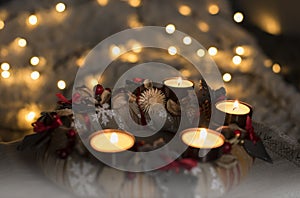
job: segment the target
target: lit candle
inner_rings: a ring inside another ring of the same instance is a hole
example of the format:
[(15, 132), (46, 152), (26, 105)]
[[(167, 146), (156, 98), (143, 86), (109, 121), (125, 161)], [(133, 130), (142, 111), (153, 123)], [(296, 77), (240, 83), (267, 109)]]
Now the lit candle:
[(216, 103), (216, 110), (224, 114), (225, 112), (225, 125), (230, 125), (228, 124), (234, 123), (238, 124), (241, 127), (245, 127), (246, 123), (247, 116), (252, 116), (252, 107), (246, 103), (237, 101), (238, 100), (232, 101), (234, 100), (227, 100), (223, 101)]
[(227, 100), (228, 101), (223, 101), (219, 103), (216, 104), (216, 108), (221, 111), (225, 113), (237, 115), (242, 115), (249, 114), (250, 112), (250, 107), (236, 100), (235, 101)]
[(181, 135), (181, 139), (185, 144), (189, 146), (187, 150), (184, 155), (187, 157), (195, 157), (201, 161), (209, 161), (217, 159), (221, 154), (222, 149), (221, 149), (224, 143), (225, 139), (223, 135), (215, 131), (210, 129), (200, 128), (190, 128), (183, 131), (182, 131)]
[(183, 131), (181, 137), (182, 141), (187, 145), (195, 148), (210, 149), (219, 147), (223, 145), (224, 141), (224, 137), (219, 133), (215, 131), (210, 129), (200, 128), (191, 128)]
[(181, 99), (186, 96), (187, 96), (187, 91), (189, 90), (193, 90), (194, 83), (193, 82), (189, 80), (183, 79), (180, 77), (173, 77), (175, 78), (170, 78), (163, 81), (163, 84), (165, 88), (165, 92), (168, 98), (171, 98), (172, 100), (177, 101), (177, 99)]
[(189, 81), (190, 80), (182, 79), (181, 77), (177, 77), (175, 78), (171, 78), (164, 81), (164, 85), (169, 86), (167, 87), (182, 88), (189, 88), (193, 87), (194, 83), (193, 85), (193, 82)]
[(127, 132), (121, 130), (115, 129), (106, 129), (99, 131), (91, 135), (90, 140), (90, 144), (93, 149), (100, 152), (108, 153), (112, 153), (121, 152), (129, 149), (134, 145), (135, 141), (135, 139), (133, 135)]

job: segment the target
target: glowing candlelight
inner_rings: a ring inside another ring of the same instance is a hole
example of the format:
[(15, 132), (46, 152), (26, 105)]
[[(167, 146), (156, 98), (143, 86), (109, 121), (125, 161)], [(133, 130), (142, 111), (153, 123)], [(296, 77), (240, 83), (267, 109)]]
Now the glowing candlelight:
[(233, 111), (239, 108), (239, 103), (236, 99), (233, 105)]
[(90, 144), (93, 149), (100, 152), (111, 153), (117, 152), (121, 152), (131, 148), (134, 145), (135, 139), (133, 135), (127, 132), (121, 130), (115, 129), (106, 129), (104, 130), (98, 131), (91, 135), (90, 140)]
[[(249, 104), (235, 100), (224, 100), (226, 101), (221, 101), (217, 103), (216, 104), (216, 117), (218, 117), (220, 121), (223, 120), (220, 124), (223, 125), (236, 124), (243, 129), (246, 125), (247, 117), (250, 116), (251, 118), (252, 114), (252, 108)], [(225, 114), (225, 121), (224, 118), (224, 112)]]
[(28, 122), (31, 122), (35, 119), (36, 115), (36, 113), (32, 111), (31, 111), (25, 116), (25, 120)]
[(210, 129), (200, 128), (191, 128), (183, 131), (181, 137), (182, 141), (187, 145), (196, 148), (207, 149), (216, 148), (222, 146), (224, 143), (224, 137), (219, 133), (215, 131)]
[(188, 80), (182, 79), (181, 77), (177, 77), (175, 78), (171, 78), (164, 81), (164, 85), (175, 88), (192, 88), (193, 86), (193, 82), (192, 82)]
[(188, 95), (188, 91), (193, 89), (194, 88), (194, 84), (192, 81), (184, 79), (181, 78), (183, 77), (172, 77), (174, 78), (169, 78), (163, 81), (164, 88), (165, 90), (166, 96), (174, 101), (180, 100)]
[(230, 100), (225, 100), (227, 101), (222, 101), (216, 104), (216, 108), (221, 111), (228, 114), (239, 115), (245, 115), (250, 113), (250, 107), (245, 104), (241, 103), (237, 100), (234, 101)]

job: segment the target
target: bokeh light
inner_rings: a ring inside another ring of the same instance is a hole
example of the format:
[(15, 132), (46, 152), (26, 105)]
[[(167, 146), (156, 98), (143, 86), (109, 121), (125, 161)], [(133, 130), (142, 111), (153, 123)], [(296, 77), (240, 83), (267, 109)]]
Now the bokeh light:
[(199, 57), (203, 57), (205, 54), (205, 50), (201, 49), (199, 49), (197, 50), (197, 54)]
[(10, 77), (10, 72), (8, 71), (2, 71), (1, 74), (2, 77), (6, 79)]
[(191, 9), (189, 6), (185, 5), (180, 5), (178, 9), (179, 13), (184, 16), (188, 16), (191, 15), (192, 10)]
[(191, 37), (187, 36), (186, 35), (183, 39), (183, 43), (186, 45), (190, 45), (192, 42), (192, 41)]
[(274, 63), (276, 64), (273, 64), (272, 69), (274, 73), (280, 73), (281, 69), (281, 67), (278, 63)]
[(36, 80), (40, 77), (40, 73), (37, 71), (33, 71), (31, 74), (31, 78), (34, 80)]
[(238, 12), (234, 14), (233, 18), (235, 22), (240, 23), (243, 21), (244, 17), (244, 15), (240, 12)]
[(177, 52), (177, 51), (176, 47), (172, 46), (171, 45), (168, 49), (168, 53), (171, 55), (175, 55)]
[(245, 51), (245, 50), (242, 46), (238, 46), (238, 48), (237, 46), (235, 50), (236, 54), (240, 55), (244, 55)]
[(26, 39), (22, 38), (18, 38), (17, 42), (19, 47), (24, 47), (28, 44), (27, 43)]
[(0, 20), (0, 30), (4, 29), (5, 25), (4, 21)]
[(208, 52), (210, 56), (214, 56), (218, 53), (218, 49), (215, 47), (210, 47), (208, 50)]
[(175, 25), (171, 24), (168, 24), (165, 29), (168, 34), (173, 34), (174, 33), (176, 29)]
[(34, 66), (37, 66), (38, 65), (40, 61), (39, 57), (35, 56), (33, 56), (30, 60), (30, 64)]
[(66, 88), (66, 84), (65, 81), (61, 80), (60, 79), (57, 83), (57, 87), (62, 90)]
[(56, 11), (60, 13), (65, 11), (66, 9), (66, 5), (63, 3), (58, 3), (58, 5), (57, 3), (55, 7)]
[(5, 71), (7, 71), (11, 68), (10, 67), (9, 63), (5, 62), (4, 61), (1, 65), (1, 69)]
[(215, 15), (219, 13), (219, 6), (215, 4), (211, 4), (210, 6), (209, 4), (208, 11), (211, 15)]
[(236, 65), (238, 65), (242, 62), (242, 58), (239, 56), (237, 55), (232, 58), (232, 62)]
[(33, 14), (29, 16), (28, 19), (28, 23), (31, 25), (36, 25), (38, 23), (38, 19), (36, 15)]
[(223, 80), (224, 82), (228, 82), (231, 81), (232, 77), (231, 74), (227, 73), (226, 72), (223, 76)]

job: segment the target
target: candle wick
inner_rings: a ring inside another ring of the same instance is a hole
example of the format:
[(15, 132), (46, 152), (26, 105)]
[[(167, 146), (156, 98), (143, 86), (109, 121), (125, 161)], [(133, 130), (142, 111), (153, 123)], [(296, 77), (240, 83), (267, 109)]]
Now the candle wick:
[(233, 111), (235, 111), (237, 108), (238, 107), (233, 107)]

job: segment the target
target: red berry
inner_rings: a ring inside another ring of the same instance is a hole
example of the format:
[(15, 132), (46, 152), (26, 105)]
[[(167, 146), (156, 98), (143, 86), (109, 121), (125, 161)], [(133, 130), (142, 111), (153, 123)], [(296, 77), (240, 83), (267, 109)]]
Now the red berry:
[(235, 130), (234, 132), (235, 136), (240, 136), (241, 135), (241, 131), (239, 130)]
[(58, 153), (59, 158), (64, 159), (66, 159), (68, 157), (69, 153), (67, 149), (59, 149), (61, 150), (57, 150), (57, 155)]
[(102, 85), (98, 84), (97, 83), (95, 90), (95, 95), (101, 95), (103, 93), (104, 89)]
[(129, 180), (133, 180), (136, 176), (136, 173), (132, 172), (127, 172), (127, 177)]
[(73, 93), (72, 100), (74, 102), (78, 102), (79, 98), (80, 100), (81, 95), (79, 93), (75, 93), (74, 95)]
[(226, 154), (230, 153), (231, 149), (232, 149), (232, 145), (228, 142), (225, 142), (223, 146), (223, 153)]
[(142, 83), (144, 80), (145, 79), (139, 78), (135, 78), (132, 80), (136, 83)]
[(68, 137), (70, 138), (75, 137), (76, 133), (77, 132), (73, 129), (70, 129), (67, 134)]

